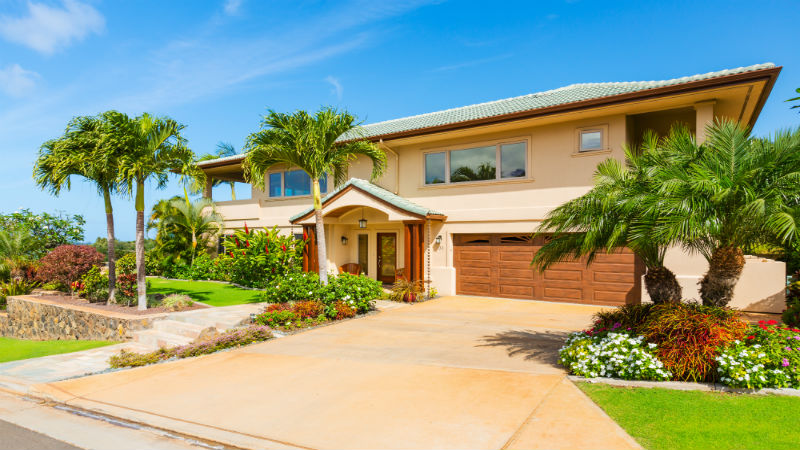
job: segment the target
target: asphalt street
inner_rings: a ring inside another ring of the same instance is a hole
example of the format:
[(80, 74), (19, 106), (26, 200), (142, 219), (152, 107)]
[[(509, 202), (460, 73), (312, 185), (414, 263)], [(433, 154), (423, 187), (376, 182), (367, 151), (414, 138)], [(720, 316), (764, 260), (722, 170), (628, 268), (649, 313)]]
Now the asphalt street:
[(79, 448), (61, 441), (56, 440), (47, 436), (7, 422), (0, 420), (0, 450), (79, 450)]

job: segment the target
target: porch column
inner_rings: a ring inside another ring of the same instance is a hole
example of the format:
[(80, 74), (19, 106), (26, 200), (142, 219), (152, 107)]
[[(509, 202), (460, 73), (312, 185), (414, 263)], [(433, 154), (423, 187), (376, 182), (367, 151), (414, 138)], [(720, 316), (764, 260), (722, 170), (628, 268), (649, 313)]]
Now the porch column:
[(422, 281), (424, 278), (424, 252), (425, 248), (424, 237), (424, 223), (418, 222), (404, 222), (404, 248), (406, 276), (409, 281)]
[(303, 250), (303, 272), (317, 272), (319, 271), (317, 246), (315, 225), (303, 225), (303, 232), (304, 236), (307, 240), (306, 244)]
[(698, 144), (702, 144), (706, 139), (706, 127), (714, 122), (714, 110), (715, 100), (710, 100), (701, 102), (695, 103), (694, 108), (696, 112), (696, 140)]

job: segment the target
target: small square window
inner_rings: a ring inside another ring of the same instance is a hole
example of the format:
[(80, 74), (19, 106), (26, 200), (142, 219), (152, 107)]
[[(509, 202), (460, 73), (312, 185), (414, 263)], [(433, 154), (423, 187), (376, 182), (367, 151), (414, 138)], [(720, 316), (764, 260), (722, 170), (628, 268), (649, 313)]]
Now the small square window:
[(425, 184), (438, 184), (446, 182), (446, 156), (445, 152), (440, 152), (436, 153), (430, 153), (425, 155)]
[(602, 150), (604, 149), (603, 140), (603, 130), (587, 130), (585, 131), (581, 131), (580, 136), (580, 152)]

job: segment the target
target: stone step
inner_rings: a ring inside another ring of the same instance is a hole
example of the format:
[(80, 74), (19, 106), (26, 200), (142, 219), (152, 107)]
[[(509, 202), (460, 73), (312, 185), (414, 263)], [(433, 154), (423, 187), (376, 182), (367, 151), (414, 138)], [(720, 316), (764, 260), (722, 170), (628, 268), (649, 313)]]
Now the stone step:
[(198, 324), (168, 319), (164, 320), (154, 321), (152, 329), (187, 337), (194, 339), (197, 338), (206, 327), (202, 325)]
[(168, 347), (185, 345), (193, 341), (193, 338), (176, 334), (154, 329), (149, 329), (136, 332), (134, 339), (134, 341), (145, 346), (155, 349), (162, 347)]

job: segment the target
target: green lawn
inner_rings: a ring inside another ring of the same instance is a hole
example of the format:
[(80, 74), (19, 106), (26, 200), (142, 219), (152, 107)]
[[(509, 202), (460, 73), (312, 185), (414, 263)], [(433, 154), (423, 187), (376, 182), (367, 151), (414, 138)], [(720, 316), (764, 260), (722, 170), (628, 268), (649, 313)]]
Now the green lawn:
[(110, 341), (90, 341), (68, 340), (37, 341), (29, 340), (22, 340), (0, 337), (0, 363), (5, 362), (51, 355), (67, 353), (100, 347), (118, 343)]
[(669, 449), (738, 450), (775, 450), (800, 448), (800, 398), (792, 397), (716, 393), (693, 391), (679, 391), (655, 388), (621, 388), (598, 384), (581, 383), (577, 385), (647, 450)]
[(167, 295), (173, 293), (177, 293), (186, 294), (194, 300), (199, 301), (214, 306), (228, 306), (247, 303), (254, 303), (259, 302), (259, 291), (243, 289), (227, 284), (205, 281), (168, 280), (159, 278), (148, 278), (151, 287), (148, 289), (148, 293)]

